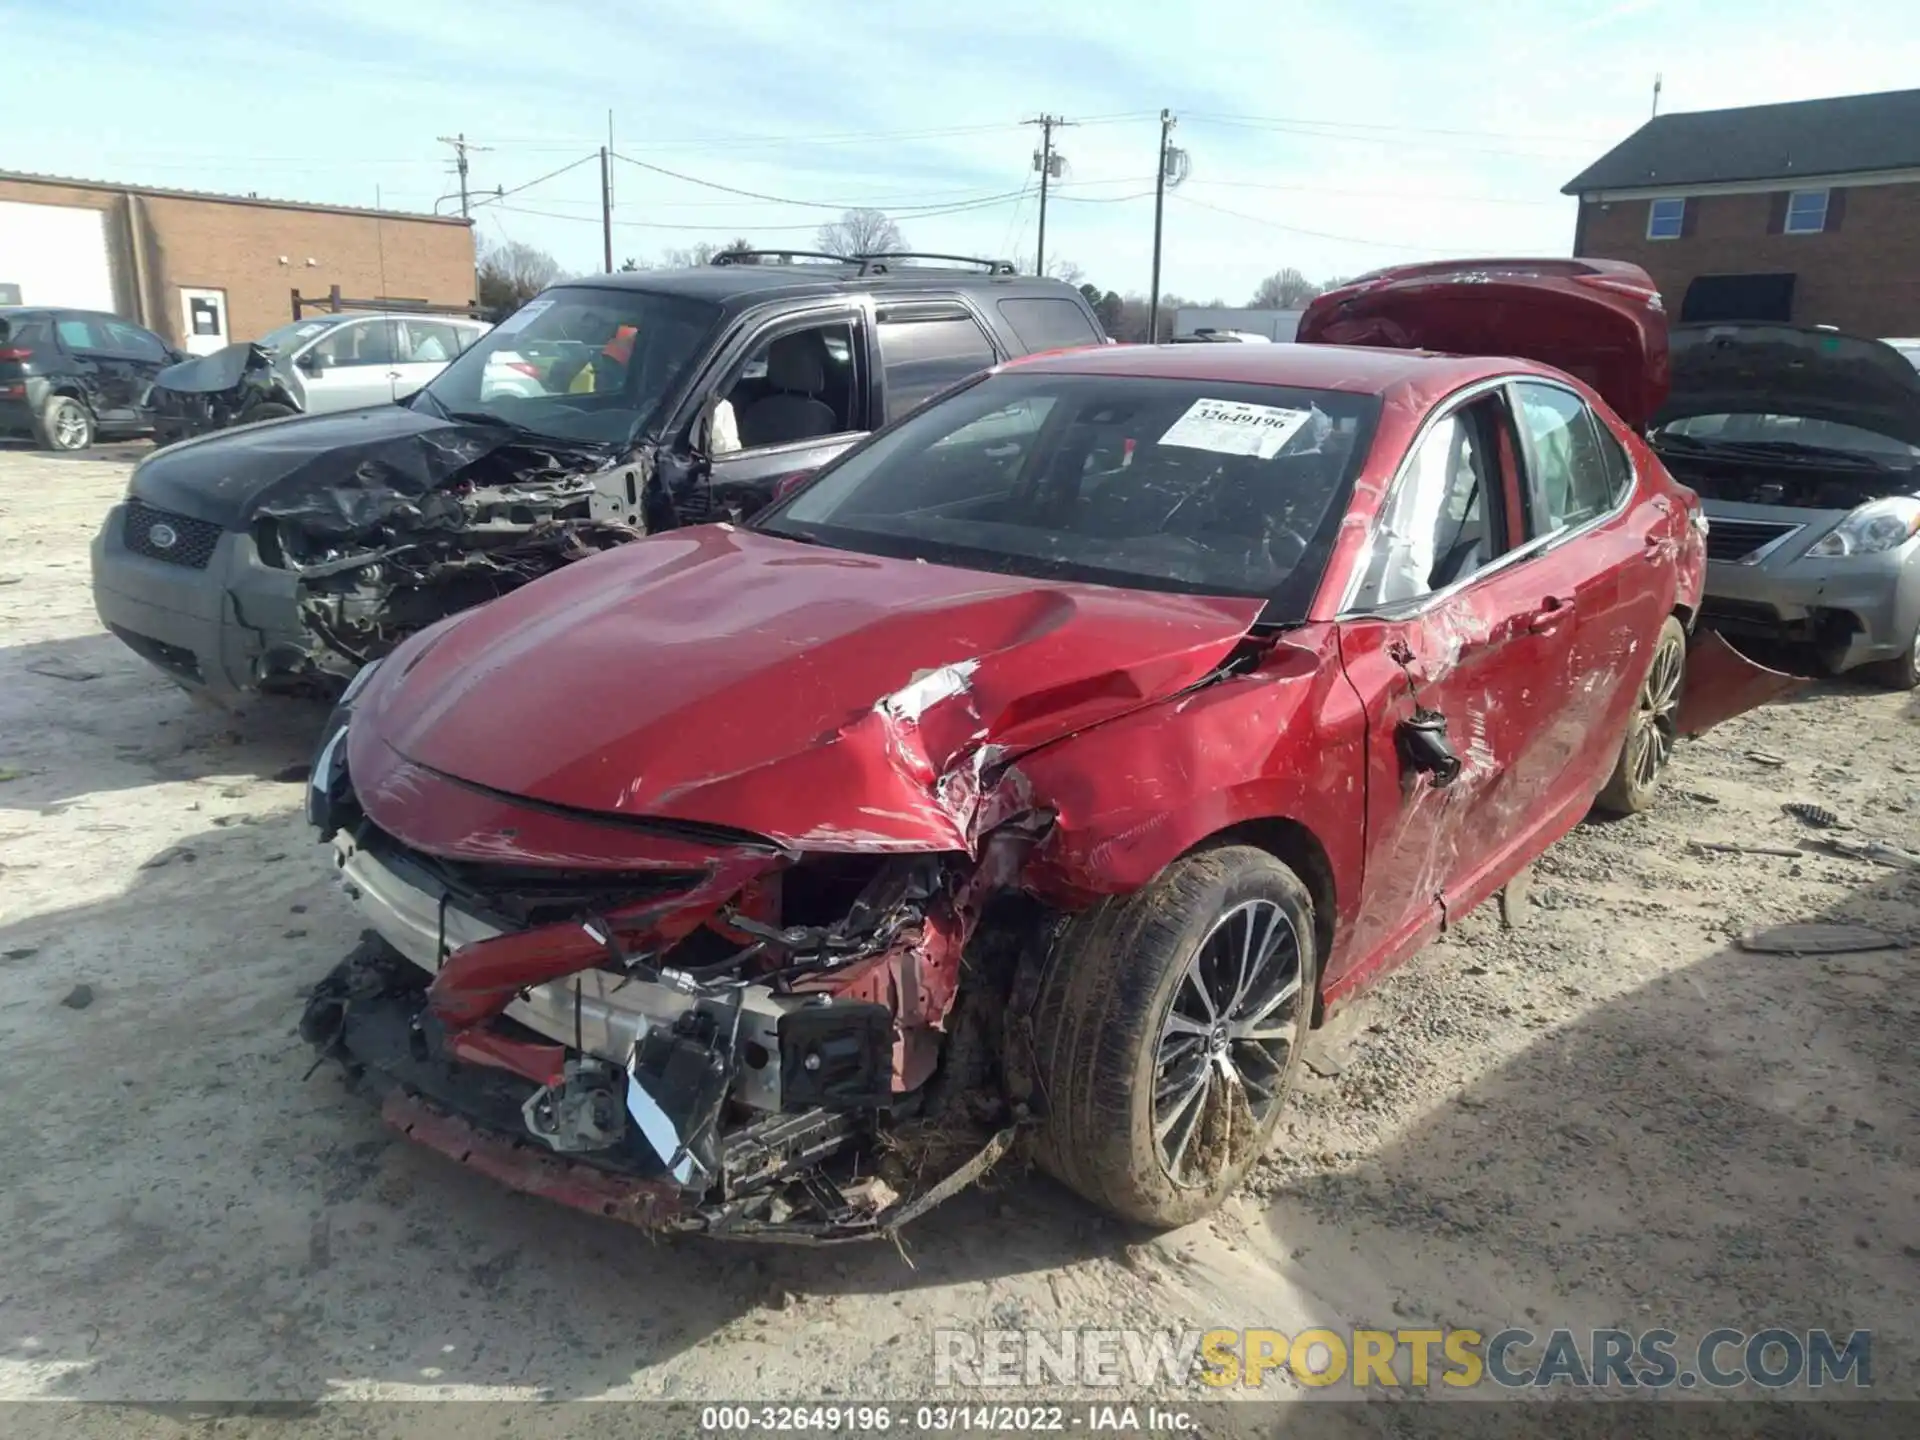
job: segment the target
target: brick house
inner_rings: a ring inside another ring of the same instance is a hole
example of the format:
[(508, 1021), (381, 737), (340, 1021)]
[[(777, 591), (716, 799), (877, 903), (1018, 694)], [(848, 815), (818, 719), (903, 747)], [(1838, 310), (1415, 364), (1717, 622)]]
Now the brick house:
[(1652, 119), (1562, 188), (1579, 200), (1573, 254), (1635, 262), (1652, 274), (1676, 320), (1769, 320), (1818, 325), (1874, 337), (1920, 336), (1920, 89), (1733, 109), (1663, 115)]
[(335, 284), (346, 297), (408, 299), (455, 305), (471, 304), (475, 293), (475, 253), (471, 222), (459, 216), (434, 216), (107, 183), (0, 171), (0, 303), (46, 304), (109, 311), (145, 325), (181, 347), (203, 353), (231, 340), (253, 339), (291, 318), (291, 293), (325, 298)]

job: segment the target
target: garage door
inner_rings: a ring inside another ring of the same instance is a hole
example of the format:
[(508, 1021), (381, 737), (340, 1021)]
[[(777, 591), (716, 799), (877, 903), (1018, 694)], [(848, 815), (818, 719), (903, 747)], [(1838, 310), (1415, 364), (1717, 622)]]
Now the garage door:
[(94, 209), (0, 201), (0, 285), (18, 289), (18, 304), (55, 305), (109, 312), (115, 311), (113, 283), (105, 232), (105, 213)]

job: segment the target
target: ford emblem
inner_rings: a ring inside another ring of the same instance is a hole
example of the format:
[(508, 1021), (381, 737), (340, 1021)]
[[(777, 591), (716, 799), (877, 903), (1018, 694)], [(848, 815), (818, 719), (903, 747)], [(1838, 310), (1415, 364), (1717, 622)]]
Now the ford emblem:
[(163, 522), (156, 522), (150, 528), (148, 534), (149, 541), (156, 549), (167, 550), (178, 544), (179, 534), (169, 525)]

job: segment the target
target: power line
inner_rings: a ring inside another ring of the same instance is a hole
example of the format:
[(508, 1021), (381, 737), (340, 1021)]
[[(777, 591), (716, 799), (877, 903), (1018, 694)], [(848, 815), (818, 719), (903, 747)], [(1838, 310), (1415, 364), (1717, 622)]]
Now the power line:
[(484, 197), (473, 203), (476, 209), (483, 205), (494, 204), (508, 197), (546, 182), (598, 159), (597, 152), (591, 152), (555, 170), (510, 189), (497, 191), (494, 195)]
[[(818, 230), (818, 223), (767, 225), (741, 221), (736, 219), (708, 224), (613, 220), (614, 225), (648, 230), (717, 232), (744, 229), (760, 232), (804, 232)], [(1021, 192), (1009, 192), (1003, 196), (918, 211), (905, 215), (907, 219), (925, 219), (992, 209), (1018, 202)], [(499, 204), (497, 208), (513, 213), (552, 219), (597, 224), (601, 223), (602, 217), (597, 215), (571, 214), (520, 206)]]
[[(1194, 123), (1204, 126), (1220, 126), (1273, 133), (1283, 133), (1324, 140), (1428, 150), (1544, 160), (1556, 160), (1564, 157), (1545, 151), (1458, 145), (1442, 141), (1424, 141), (1417, 138), (1418, 131), (1405, 135), (1371, 134), (1353, 134), (1340, 131), (1274, 123), (1258, 123), (1217, 116), (1189, 116)], [(1580, 142), (1561, 142), (1568, 148)]]
[(437, 137), (439, 143), (451, 146), (455, 152), (462, 217), (469, 216), (469, 190), (468, 183), (469, 169), (468, 154), (470, 150), (487, 151), (492, 147), (470, 144), (462, 132), (455, 137)]
[(1416, 200), (1462, 201), (1471, 203), (1525, 206), (1558, 206), (1565, 203), (1565, 197), (1553, 199), (1526, 199), (1446, 192), (1361, 189), (1342, 187), (1214, 179), (1199, 179), (1189, 182), (1195, 185), (1225, 188), (1293, 192), (1328, 195)]
[(1609, 143), (1604, 137), (1452, 128), (1421, 125), (1403, 125), (1279, 116), (1267, 116), (1212, 112), (1189, 112), (1189, 118), (1208, 120), (1252, 126), (1264, 125), (1401, 134), (1441, 135), (1453, 137), (1511, 139), (1584, 146)]
[(1340, 235), (1287, 225), (1217, 206), (1186, 195), (1174, 195), (1175, 200), (1223, 215), (1288, 233), (1341, 242), (1394, 250), (1440, 255), (1450, 255), (1460, 253), (1458, 247), (1448, 248), (1399, 244), (1360, 237)]

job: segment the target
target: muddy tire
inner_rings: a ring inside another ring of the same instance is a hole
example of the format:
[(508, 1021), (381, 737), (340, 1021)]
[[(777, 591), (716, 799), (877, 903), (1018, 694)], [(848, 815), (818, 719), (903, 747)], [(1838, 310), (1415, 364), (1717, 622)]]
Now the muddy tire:
[(1642, 812), (1651, 806), (1679, 738), (1677, 722), (1685, 677), (1687, 634), (1679, 619), (1667, 617), (1657, 638), (1653, 659), (1638, 691), (1622, 739), (1620, 751), (1613, 772), (1595, 800), (1595, 808), (1605, 814), (1623, 816)]
[(50, 398), (41, 413), (36, 428), (36, 438), (44, 448), (57, 451), (80, 451), (92, 444), (94, 436), (94, 419), (86, 405), (74, 397), (57, 395)]
[(1090, 1201), (1123, 1219), (1165, 1229), (1189, 1223), (1218, 1208), (1264, 1150), (1285, 1105), (1299, 1062), (1318, 974), (1312, 897), (1295, 873), (1262, 849), (1228, 845), (1188, 855), (1131, 897), (1103, 903), (1070, 923), (1049, 962), (1034, 1011), (1034, 1067), (1044, 1112), (1035, 1156), (1043, 1168)]

